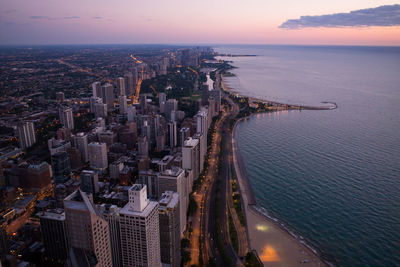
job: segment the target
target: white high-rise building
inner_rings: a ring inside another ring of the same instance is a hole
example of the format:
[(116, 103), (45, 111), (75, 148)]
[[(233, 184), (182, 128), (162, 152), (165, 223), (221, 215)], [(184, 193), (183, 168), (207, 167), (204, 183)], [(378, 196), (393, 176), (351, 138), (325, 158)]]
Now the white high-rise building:
[(173, 191), (179, 193), (180, 211), (180, 231), (182, 236), (186, 227), (186, 217), (188, 198), (186, 187), (185, 171), (183, 169), (176, 167), (172, 167), (174, 168), (166, 170), (158, 175), (158, 183), (159, 197), (161, 197), (162, 192), (169, 191)]
[(74, 129), (74, 125), (73, 114), (72, 108), (68, 107), (61, 106), (59, 109), (59, 114), (60, 122), (64, 127), (69, 129), (72, 130)]
[(183, 169), (192, 170), (194, 179), (197, 179), (200, 173), (200, 143), (198, 139), (194, 139), (190, 137), (184, 141), (184, 145), (182, 147), (182, 165)]
[(105, 143), (93, 142), (88, 145), (88, 151), (90, 166), (92, 169), (99, 170), (104, 170), (108, 167), (107, 152), (107, 148)]
[(24, 150), (29, 147), (31, 147), (35, 142), (36, 144), (36, 135), (35, 131), (34, 124), (33, 122), (23, 122), (18, 124), (17, 129), (17, 135), (19, 139), (20, 149)]
[(101, 83), (99, 82), (95, 82), (93, 83), (92, 84), (92, 96), (95, 97), (102, 97)]
[(196, 132), (198, 133), (202, 133), (206, 135), (207, 135), (208, 129), (208, 118), (207, 109), (201, 109), (195, 116), (197, 124)]
[(125, 83), (125, 79), (122, 77), (121, 77), (117, 78), (118, 95), (121, 96), (126, 95)]
[(87, 162), (88, 160), (88, 138), (86, 134), (82, 132), (74, 136), (74, 142), (75, 146), (79, 151), (81, 155), (81, 158), (83, 162)]
[(119, 95), (119, 108), (120, 114), (126, 114), (127, 112), (127, 97), (125, 95), (121, 95), (120, 97)]
[(135, 184), (128, 190), (129, 198), (129, 202), (120, 211), (120, 233), (122, 261), (122, 265), (128, 267), (161, 267), (160, 244), (159, 219), (158, 208), (158, 203), (154, 201), (149, 201), (147, 197), (147, 190), (145, 185)]
[(110, 240), (109, 226), (107, 222), (97, 209), (93, 202), (93, 199), (84, 192), (80, 190), (77, 190), (66, 198), (65, 198), (64, 202), (65, 216), (67, 224), (68, 242), (71, 249), (77, 249), (83, 251), (88, 251), (95, 254), (97, 262), (96, 266), (107, 267), (112, 266), (112, 260)]

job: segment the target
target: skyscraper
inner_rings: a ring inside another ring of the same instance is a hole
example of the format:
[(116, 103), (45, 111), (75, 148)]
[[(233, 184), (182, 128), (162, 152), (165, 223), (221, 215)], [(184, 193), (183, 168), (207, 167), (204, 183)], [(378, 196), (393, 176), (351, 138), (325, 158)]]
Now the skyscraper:
[(80, 177), (81, 181), (81, 190), (87, 193), (88, 194), (95, 194), (97, 193), (99, 189), (98, 180), (98, 175), (96, 172), (89, 170), (83, 170), (81, 173)]
[(195, 116), (197, 124), (196, 132), (198, 133), (202, 133), (206, 135), (207, 135), (208, 129), (208, 123), (207, 119), (208, 119), (207, 109), (203, 109), (203, 107)]
[(107, 267), (112, 265), (112, 261), (110, 241), (109, 226), (107, 222), (97, 208), (93, 203), (93, 199), (84, 192), (78, 189), (64, 200), (65, 215), (67, 224), (68, 241), (70, 248), (81, 250), (94, 254), (96, 258), (98, 266)]
[(70, 179), (71, 175), (71, 170), (70, 163), (68, 155), (68, 153), (64, 151), (60, 152), (58, 152), (52, 155), (51, 158), (51, 162), (53, 169), (53, 174), (54, 180), (56, 184), (60, 183), (64, 183)]
[(169, 122), (168, 125), (168, 143), (171, 148), (176, 147), (177, 143), (177, 123), (175, 122)]
[(36, 144), (36, 135), (34, 126), (33, 122), (22, 122), (18, 124), (17, 129), (17, 134), (19, 139), (19, 143), (22, 150), (24, 150), (29, 147), (31, 147), (35, 142)]
[(179, 135), (179, 141), (180, 139), (179, 144), (180, 146), (184, 146), (184, 142), (189, 136), (190, 138), (190, 131), (189, 127), (184, 127), (180, 129), (179, 133), (180, 137)]
[(127, 97), (125, 95), (121, 95), (120, 97), (119, 95), (119, 110), (120, 114), (126, 114), (127, 112)]
[(179, 267), (180, 265), (181, 254), (180, 253), (181, 246), (180, 245), (180, 220), (179, 215), (180, 211), (179, 204), (179, 194), (171, 191), (165, 191), (161, 196), (159, 203), (159, 220), (160, 236), (160, 240), (161, 262), (164, 264), (168, 264), (172, 267)]
[(134, 85), (135, 81), (134, 80), (134, 76), (131, 72), (127, 72), (124, 76), (125, 80), (125, 92), (128, 97), (132, 95), (134, 91)]
[(169, 99), (169, 100), (165, 102), (165, 108), (164, 106), (165, 111), (165, 115), (168, 120), (171, 120), (171, 112), (173, 111), (177, 111), (178, 107), (178, 101), (175, 99)]
[(138, 155), (142, 157), (148, 157), (149, 149), (149, 144), (148, 139), (145, 135), (144, 137), (139, 137), (138, 140)]
[(179, 193), (180, 213), (180, 230), (181, 236), (186, 228), (186, 215), (188, 199), (188, 195), (186, 193), (185, 177), (185, 173), (183, 169), (176, 167), (171, 168), (173, 169), (168, 169), (161, 173), (158, 177), (158, 183), (159, 197), (161, 197), (162, 192), (169, 191), (173, 191)]
[(131, 122), (136, 121), (137, 116), (136, 109), (134, 106), (129, 106), (127, 109), (127, 116), (128, 122)]
[(101, 88), (101, 83), (99, 82), (96, 82), (92, 83), (92, 96), (95, 97), (100, 97), (101, 99), (102, 95)]
[(99, 170), (105, 170), (108, 166), (107, 156), (107, 152), (106, 143), (93, 142), (88, 145), (88, 151), (90, 166), (92, 169)]
[(184, 145), (182, 147), (182, 165), (183, 169), (188, 169), (193, 171), (193, 175), (194, 179), (197, 179), (200, 173), (200, 147), (199, 140), (197, 139), (193, 139), (190, 137), (184, 141)]
[(139, 172), (139, 176), (137, 182), (139, 184), (141, 184), (146, 185), (147, 191), (147, 196), (151, 199), (156, 200), (159, 198), (158, 185), (158, 177), (159, 173), (154, 171), (150, 169), (151, 170), (141, 171)]
[(118, 95), (121, 96), (126, 95), (125, 82), (125, 81), (124, 77), (119, 77), (118, 79), (117, 77), (117, 81)]
[(114, 89), (112, 84), (108, 83), (106, 83), (106, 84), (102, 86), (102, 95), (103, 103), (107, 104), (107, 108), (112, 108), (114, 105)]
[(60, 103), (64, 101), (64, 97), (65, 97), (63, 92), (57, 92), (56, 95), (56, 99), (58, 103)]
[(160, 92), (159, 95), (159, 107), (161, 112), (161, 104), (164, 102), (166, 102), (166, 94), (164, 92)]
[(87, 162), (88, 160), (88, 138), (86, 134), (82, 132), (80, 133), (78, 133), (74, 138), (74, 142), (75, 146), (79, 151), (81, 155), (81, 158), (83, 162)]
[(89, 101), (90, 107), (90, 111), (93, 113), (95, 113), (95, 104), (99, 103), (103, 103), (102, 100), (102, 98), (98, 97), (90, 97)]
[(158, 203), (154, 201), (149, 201), (147, 197), (146, 187), (145, 185), (135, 184), (128, 190), (129, 198), (129, 202), (120, 211), (120, 233), (122, 257), (123, 266), (136, 267), (152, 267), (161, 266), (160, 249), (159, 220), (158, 207)]
[[(200, 159), (200, 163), (199, 167), (200, 169), (200, 173), (202, 172), (204, 168), (204, 164), (205, 158), (207, 151), (207, 140), (206, 136), (202, 133), (197, 133), (192, 137), (199, 140)], [(199, 178), (194, 176), (193, 175), (194, 179), (195, 179)]]
[(74, 128), (74, 124), (73, 113), (72, 108), (63, 106), (60, 106), (59, 109), (59, 113), (60, 123), (66, 128), (73, 130)]
[(121, 249), (120, 226), (120, 217), (119, 213), (120, 209), (115, 205), (105, 204), (101, 204), (99, 207), (100, 212), (108, 223), (109, 227), (110, 236), (111, 250), (113, 267), (122, 267), (122, 253)]
[(107, 108), (107, 104), (99, 103), (95, 103), (94, 107), (95, 109), (95, 117), (98, 118), (105, 118), (107, 117), (107, 113), (108, 109)]
[(68, 252), (67, 229), (64, 209), (56, 209), (39, 213), (40, 222), (40, 226), (44, 245), (46, 258), (51, 261), (66, 261)]

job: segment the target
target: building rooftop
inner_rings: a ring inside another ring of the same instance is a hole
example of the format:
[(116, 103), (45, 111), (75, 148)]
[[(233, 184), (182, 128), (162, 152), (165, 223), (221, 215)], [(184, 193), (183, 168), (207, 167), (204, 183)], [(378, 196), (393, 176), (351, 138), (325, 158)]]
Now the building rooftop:
[(173, 208), (178, 204), (179, 200), (179, 194), (175, 192), (171, 191), (165, 191), (160, 198), (159, 202), (160, 206), (159, 209), (161, 209), (164, 207), (169, 208)]
[(178, 167), (173, 167), (172, 169), (168, 169), (161, 173), (163, 174), (160, 175), (165, 176), (169, 176), (176, 177), (182, 174), (180, 173), (183, 173), (183, 169), (182, 169)]
[(149, 203), (141, 212), (137, 211), (132, 211), (131, 207), (129, 203), (124, 206), (120, 211), (120, 214), (122, 214), (130, 216), (134, 216), (147, 217), (153, 209), (157, 207), (158, 206), (158, 202), (154, 201), (149, 201)]
[(56, 220), (62, 221), (65, 220), (65, 214), (63, 209), (51, 209), (53, 210), (49, 210), (42, 212), (39, 213), (39, 217), (42, 218)]
[(199, 142), (199, 140), (191, 137), (188, 137), (184, 142), (184, 146), (187, 147), (195, 147)]

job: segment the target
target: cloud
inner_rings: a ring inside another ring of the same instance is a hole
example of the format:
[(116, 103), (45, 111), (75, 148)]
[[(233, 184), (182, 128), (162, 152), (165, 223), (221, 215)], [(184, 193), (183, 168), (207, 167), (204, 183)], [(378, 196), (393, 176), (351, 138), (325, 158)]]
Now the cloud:
[(66, 20), (75, 19), (80, 19), (80, 17), (78, 16), (73, 16), (57, 17), (41, 16), (31, 16), (28, 18), (38, 20), (58, 20), (62, 19)]
[(68, 17), (63, 17), (63, 19), (78, 19), (81, 17), (77, 16), (66, 16)]
[(380, 26), (396, 26), (400, 25), (400, 4), (394, 5), (387, 5), (374, 8), (364, 9), (348, 12), (350, 13), (340, 13), (316, 16), (301, 16), (300, 19), (292, 19), (288, 20), (279, 26), (279, 28), (290, 29), (321, 27), (357, 27)]
[(37, 20), (46, 19), (50, 19), (50, 17), (46, 16), (31, 16), (28, 18), (33, 19), (39, 19)]

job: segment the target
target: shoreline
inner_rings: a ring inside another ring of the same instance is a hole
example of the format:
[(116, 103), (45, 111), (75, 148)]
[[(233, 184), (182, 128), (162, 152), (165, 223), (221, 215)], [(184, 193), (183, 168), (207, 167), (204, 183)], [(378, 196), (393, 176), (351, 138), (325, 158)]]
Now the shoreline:
[(251, 250), (257, 251), (258, 256), (264, 265), (273, 266), (281, 266), (287, 264), (290, 266), (307, 264), (313, 266), (328, 266), (333, 265), (324, 260), (318, 250), (312, 246), (300, 235), (286, 226), (276, 218), (269, 215), (266, 209), (258, 205), (238, 146), (236, 129), (238, 124), (244, 120), (257, 114), (254, 113), (249, 116), (239, 119), (235, 124), (232, 130), (232, 136), (233, 160), (235, 172), (238, 179), (239, 188), (242, 198), (242, 204), (244, 208), (246, 221), (246, 228), (248, 243)]
[[(268, 211), (262, 207), (258, 205), (254, 192), (250, 183), (246, 168), (238, 146), (236, 129), (238, 124), (244, 120), (258, 114), (259, 113), (253, 113), (248, 116), (238, 119), (233, 126), (231, 136), (234, 169), (238, 180), (238, 185), (242, 200), (242, 204), (245, 213), (247, 238), (250, 250), (255, 250), (259, 258), (264, 265), (275, 266), (289, 265), (290, 266), (307, 264), (313, 266), (329, 266), (333, 265), (323, 259), (317, 248), (312, 247), (301, 235), (290, 229), (277, 219), (268, 215)], [(278, 105), (284, 105), (284, 109), (280, 108), (272, 109), (269, 111), (294, 110), (303, 108), (292, 108), (294, 105), (288, 105), (276, 102), (248, 97), (249, 100), (267, 103), (274, 103)], [(235, 92), (225, 84), (221, 76), (221, 86), (224, 91), (236, 94), (241, 97), (243, 96)], [(335, 102), (333, 107), (325, 108), (310, 107), (310, 109), (317, 110), (329, 110), (338, 108)]]

